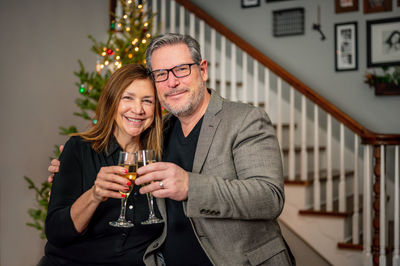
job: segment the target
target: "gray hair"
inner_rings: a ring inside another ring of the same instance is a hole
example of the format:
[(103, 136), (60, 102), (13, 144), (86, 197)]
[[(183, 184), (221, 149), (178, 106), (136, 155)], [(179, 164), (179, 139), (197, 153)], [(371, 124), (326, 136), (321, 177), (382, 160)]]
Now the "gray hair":
[(195, 63), (200, 63), (202, 59), (200, 50), (200, 46), (198, 42), (192, 37), (188, 35), (177, 34), (173, 33), (169, 33), (157, 36), (150, 42), (146, 50), (146, 63), (151, 72), (152, 71), (151, 60), (152, 55), (154, 51), (162, 47), (170, 45), (181, 44), (186, 44), (189, 49), (191, 56)]

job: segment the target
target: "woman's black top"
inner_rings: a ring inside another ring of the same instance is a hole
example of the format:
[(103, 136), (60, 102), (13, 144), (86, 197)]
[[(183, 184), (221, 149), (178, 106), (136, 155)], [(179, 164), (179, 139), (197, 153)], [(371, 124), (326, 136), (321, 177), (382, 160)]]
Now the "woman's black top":
[[(148, 218), (148, 206), (146, 196), (139, 194), (137, 185), (128, 199), (127, 206), (126, 219), (131, 221), (136, 225), (131, 228), (118, 228), (110, 226), (108, 222), (118, 220), (121, 207), (121, 200), (110, 198), (100, 204), (96, 210), (87, 228), (81, 233), (76, 232), (70, 214), (71, 205), (86, 191), (92, 187), (101, 167), (117, 165), (119, 153), (121, 148), (114, 138), (107, 152), (99, 154), (92, 149), (91, 144), (76, 136), (68, 140), (60, 157), (60, 171), (54, 178), (45, 226), (46, 234), (48, 241), (45, 248), (46, 259), (53, 265), (143, 265), (143, 256), (146, 249), (153, 240), (161, 235), (164, 224), (143, 225), (139, 224)], [(156, 207), (156, 214), (160, 215)]]

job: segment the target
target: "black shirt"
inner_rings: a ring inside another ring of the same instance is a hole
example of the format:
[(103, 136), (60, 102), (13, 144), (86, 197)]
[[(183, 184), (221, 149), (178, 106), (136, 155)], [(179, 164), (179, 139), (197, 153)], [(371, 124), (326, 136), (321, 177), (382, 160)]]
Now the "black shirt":
[(86, 230), (80, 234), (76, 232), (70, 215), (71, 205), (86, 191), (92, 187), (99, 171), (102, 166), (117, 165), (119, 153), (122, 150), (114, 138), (109, 148), (108, 153), (104, 152), (99, 154), (93, 150), (90, 143), (83, 140), (79, 137), (71, 137), (67, 142), (60, 158), (60, 172), (55, 176), (52, 188), (45, 227), (48, 240), (45, 249), (47, 260), (53, 265), (144, 265), (143, 256), (146, 249), (153, 240), (161, 235), (163, 224), (141, 225), (140, 222), (146, 220), (148, 216), (148, 211), (146, 195), (141, 195), (136, 185), (128, 199), (127, 206), (126, 219), (131, 221), (136, 225), (131, 228), (118, 228), (110, 226), (108, 222), (117, 220), (121, 207), (121, 200), (110, 198), (100, 204), (96, 210)]
[[(167, 266), (189, 265), (193, 266), (197, 265), (202, 266), (212, 265), (202, 248), (194, 233), (190, 220), (185, 215), (183, 209), (183, 205), (181, 201), (175, 201), (170, 199), (166, 199), (167, 217), (167, 235), (162, 250)], [(195, 153), (203, 118), (202, 117), (187, 137), (183, 135), (180, 122), (177, 118), (173, 117), (170, 125), (170, 129), (165, 136), (164, 142), (163, 161), (175, 163), (187, 171), (192, 170)]]

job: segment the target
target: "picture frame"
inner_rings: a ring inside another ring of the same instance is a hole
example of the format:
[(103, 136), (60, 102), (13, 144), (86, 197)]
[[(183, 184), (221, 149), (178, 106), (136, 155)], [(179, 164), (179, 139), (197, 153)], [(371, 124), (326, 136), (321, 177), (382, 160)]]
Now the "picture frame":
[(392, 9), (392, 0), (364, 0), (363, 3), (364, 9), (364, 13), (373, 13), (391, 11)]
[(241, 0), (241, 7), (244, 8), (256, 7), (260, 6), (260, 0)]
[(367, 21), (366, 25), (367, 29), (367, 67), (380, 67), (385, 66), (400, 65), (400, 17), (394, 17), (392, 18), (375, 20), (371, 20)]
[(359, 0), (335, 0), (335, 13), (351, 12), (360, 10), (359, 9)]
[(338, 23), (334, 25), (335, 39), (335, 71), (349, 71), (358, 69), (358, 56), (357, 41), (358, 43), (357, 21), (352, 22)]

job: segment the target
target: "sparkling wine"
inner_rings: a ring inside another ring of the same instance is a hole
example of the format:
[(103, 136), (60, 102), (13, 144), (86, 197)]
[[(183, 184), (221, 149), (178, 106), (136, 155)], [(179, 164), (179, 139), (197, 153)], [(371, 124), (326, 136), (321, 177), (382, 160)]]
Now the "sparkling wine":
[(130, 194), (134, 186), (134, 182), (136, 178), (137, 174), (136, 173), (136, 165), (120, 165), (122, 166), (128, 170), (128, 171), (129, 172), (122, 176), (131, 181), (131, 185), (129, 186), (129, 190), (127, 191), (119, 191), (120, 193), (125, 195), (128, 197)]

